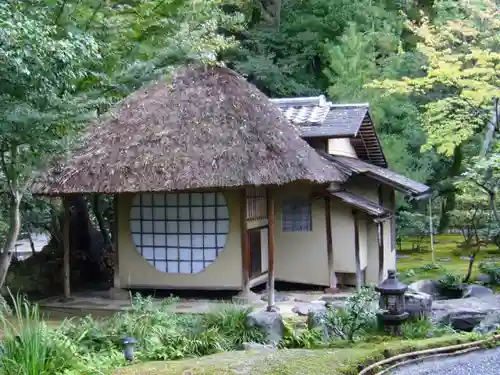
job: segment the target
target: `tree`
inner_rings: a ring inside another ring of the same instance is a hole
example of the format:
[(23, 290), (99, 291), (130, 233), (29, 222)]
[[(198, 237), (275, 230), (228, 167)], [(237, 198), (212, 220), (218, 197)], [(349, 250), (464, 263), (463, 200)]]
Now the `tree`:
[(494, 97), (499, 97), (500, 89), (497, 84), (499, 79), (498, 66), (500, 59), (500, 40), (498, 36), (500, 29), (500, 11), (492, 0), (458, 1), (442, 0), (436, 3), (436, 17), (432, 22), (425, 16), (420, 23), (408, 22), (409, 29), (420, 38), (417, 48), (418, 53), (426, 60), (422, 69), (399, 79), (374, 80), (368, 87), (383, 88), (386, 95), (407, 95), (420, 103), (423, 110), (423, 127), (427, 136), (427, 141), (422, 150), (434, 148), (441, 154), (453, 159), (447, 174), (450, 180), (442, 185), (441, 192), (446, 198), (440, 225), (441, 230), (447, 225), (447, 213), (455, 207), (455, 191), (451, 180), (460, 174), (465, 151), (464, 146), (475, 138), (490, 120), (490, 110)]
[(2, 31), (0, 35), (0, 80), (1, 84), (0, 101), (0, 163), (3, 176), (3, 182), (8, 196), (10, 226), (0, 257), (0, 287), (3, 286), (12, 255), (12, 251), (21, 227), (20, 205), (34, 171), (41, 166), (43, 161), (60, 152), (68, 145), (68, 140), (79, 130), (80, 126), (95, 114), (94, 103), (85, 94), (79, 93), (76, 89), (78, 85), (94, 77), (94, 72), (87, 67), (101, 58), (98, 45), (92, 36), (78, 33), (64, 33), (54, 25), (51, 12), (30, 9), (28, 4), (14, 1), (0, 4), (0, 20)]
[[(85, 2), (74, 0), (53, 1), (45, 0), (9, 0), (0, 4), (0, 60), (0, 164), (10, 212), (8, 233), (0, 257), (0, 288), (4, 284), (7, 271), (11, 261), (12, 251), (21, 227), (21, 203), (35, 172), (45, 165), (56, 156), (63, 156), (75, 141), (86, 123), (97, 115), (106, 111), (109, 106), (149, 80), (167, 72), (174, 65), (191, 60), (215, 60), (218, 51), (233, 45), (233, 38), (219, 33), (221, 27), (231, 28), (238, 23), (238, 15), (225, 15), (220, 8), (221, 1), (188, 0), (178, 1), (153, 0), (136, 0), (129, 2), (96, 0)], [(86, 205), (78, 204), (79, 208), (86, 209)]]

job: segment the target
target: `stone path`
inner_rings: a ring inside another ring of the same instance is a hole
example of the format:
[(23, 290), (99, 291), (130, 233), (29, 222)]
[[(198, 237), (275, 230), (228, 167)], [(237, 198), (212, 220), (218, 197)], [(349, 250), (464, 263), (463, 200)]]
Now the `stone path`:
[(455, 357), (439, 358), (412, 365), (399, 368), (389, 373), (391, 375), (477, 375), (498, 375), (500, 372), (500, 348), (489, 350), (479, 351)]

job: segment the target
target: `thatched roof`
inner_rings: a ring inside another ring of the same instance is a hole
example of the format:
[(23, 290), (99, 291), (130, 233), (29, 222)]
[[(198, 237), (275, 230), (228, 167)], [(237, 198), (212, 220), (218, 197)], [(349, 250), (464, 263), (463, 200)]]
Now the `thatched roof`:
[(132, 94), (108, 114), (90, 126), (81, 147), (74, 151), (68, 161), (51, 169), (31, 187), (34, 194), (57, 195), (73, 193), (108, 193), (181, 190), (187, 189), (263, 185), (277, 185), (297, 181), (309, 181), (315, 183), (342, 182), (348, 175), (316, 153), (300, 136), (298, 130), (286, 120), (281, 112), (264, 94), (231, 69), (196, 65), (181, 68), (168, 78), (157, 81)]

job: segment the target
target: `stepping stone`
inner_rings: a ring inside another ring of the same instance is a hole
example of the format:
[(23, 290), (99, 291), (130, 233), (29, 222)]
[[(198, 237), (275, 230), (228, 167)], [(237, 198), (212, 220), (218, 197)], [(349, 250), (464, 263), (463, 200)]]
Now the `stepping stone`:
[(451, 259), (449, 258), (440, 258), (439, 261), (442, 262), (451, 262)]

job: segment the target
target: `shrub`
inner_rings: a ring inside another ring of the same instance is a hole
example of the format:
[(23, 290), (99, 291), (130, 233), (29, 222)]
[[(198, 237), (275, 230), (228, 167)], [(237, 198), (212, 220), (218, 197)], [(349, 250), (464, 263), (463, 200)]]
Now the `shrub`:
[(204, 329), (216, 329), (223, 337), (227, 338), (229, 344), (231, 348), (241, 348), (241, 345), (245, 342), (265, 343), (265, 336), (263, 331), (256, 327), (250, 327), (247, 323), (247, 316), (253, 310), (250, 308), (245, 308), (232, 304), (226, 304), (221, 307), (212, 310), (207, 313), (202, 315), (201, 324)]
[(284, 320), (284, 331), (283, 338), (280, 344), (280, 348), (294, 349), (305, 348), (307, 349), (318, 348), (325, 345), (324, 340), (325, 338), (321, 329), (319, 328), (311, 328), (297, 329), (291, 322)]
[(343, 340), (353, 342), (356, 336), (361, 334), (366, 330), (372, 328), (376, 323), (378, 309), (374, 303), (379, 297), (372, 287), (364, 287), (360, 291), (353, 294), (347, 298), (344, 308), (329, 310), (325, 316), (325, 324), (328, 331)]
[(430, 318), (425, 317), (421, 317), (421, 318), (409, 320), (402, 325), (402, 334), (404, 339), (422, 339), (426, 338), (444, 336), (442, 335), (456, 333), (450, 326), (439, 326), (434, 323)]
[(461, 294), (463, 289), (461, 277), (450, 273), (447, 273), (438, 280), (438, 284), (442, 294), (451, 297), (459, 297)]
[(492, 285), (499, 285), (500, 283), (500, 263), (494, 262), (482, 262), (479, 264), (479, 268), (480, 272), (488, 276), (489, 278), (489, 283)]
[(15, 298), (11, 295), (13, 302), (14, 323), (10, 321), (10, 317), (4, 314), (0, 317), (3, 328), (3, 339), (2, 354), (0, 358), (0, 375), (51, 375), (74, 372), (79, 373), (82, 368), (82, 361), (75, 353), (76, 349), (75, 345), (59, 331), (49, 329), (43, 321), (37, 305), (30, 305), (27, 300), (18, 296)]

